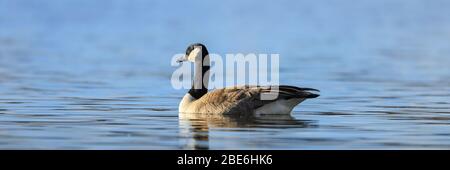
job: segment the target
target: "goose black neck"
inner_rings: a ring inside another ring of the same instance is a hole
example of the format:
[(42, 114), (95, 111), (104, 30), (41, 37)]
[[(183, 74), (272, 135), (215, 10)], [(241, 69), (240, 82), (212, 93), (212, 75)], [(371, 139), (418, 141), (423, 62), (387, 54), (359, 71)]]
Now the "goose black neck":
[(200, 60), (196, 62), (195, 61), (194, 76), (192, 86), (188, 93), (193, 97), (197, 99), (201, 98), (204, 95), (208, 92), (208, 90), (209, 72), (208, 72), (210, 68), (209, 63), (208, 54), (206, 51), (206, 55), (204, 52), (203, 54), (201, 62)]

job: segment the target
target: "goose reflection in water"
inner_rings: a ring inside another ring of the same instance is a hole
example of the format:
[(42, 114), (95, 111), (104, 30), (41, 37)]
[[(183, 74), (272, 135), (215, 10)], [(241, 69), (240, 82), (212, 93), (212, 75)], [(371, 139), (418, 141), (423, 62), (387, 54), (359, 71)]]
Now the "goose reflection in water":
[(182, 144), (182, 149), (191, 149), (202, 150), (209, 149), (209, 135), (210, 131), (216, 128), (225, 131), (248, 130), (259, 128), (268, 128), (272, 129), (281, 128), (311, 128), (316, 126), (313, 121), (296, 119), (290, 115), (259, 115), (259, 116), (244, 114), (222, 115), (224, 114), (203, 114), (183, 113), (179, 113), (180, 137)]

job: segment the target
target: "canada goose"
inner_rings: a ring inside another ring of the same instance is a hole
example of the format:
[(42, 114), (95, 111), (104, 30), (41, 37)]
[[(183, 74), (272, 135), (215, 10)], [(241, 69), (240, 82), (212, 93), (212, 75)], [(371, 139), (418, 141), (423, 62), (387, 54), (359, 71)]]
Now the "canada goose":
[[(209, 54), (205, 45), (198, 43), (189, 45), (186, 51), (186, 55), (178, 59), (177, 62), (189, 61), (194, 63), (194, 78), (192, 87), (185, 96), (184, 96), (179, 105), (179, 112), (184, 113), (224, 114), (253, 114), (257, 115), (266, 114), (290, 114), (293, 108), (307, 98), (315, 98), (319, 96), (318, 94), (311, 93), (311, 91), (319, 91), (311, 88), (301, 88), (293, 86), (282, 85), (278, 86), (240, 86), (218, 89), (208, 92), (209, 67)], [(277, 93), (276, 98), (271, 100), (262, 100), (260, 96), (263, 93), (268, 94), (273, 93)], [(204, 81), (203, 77), (208, 77)]]

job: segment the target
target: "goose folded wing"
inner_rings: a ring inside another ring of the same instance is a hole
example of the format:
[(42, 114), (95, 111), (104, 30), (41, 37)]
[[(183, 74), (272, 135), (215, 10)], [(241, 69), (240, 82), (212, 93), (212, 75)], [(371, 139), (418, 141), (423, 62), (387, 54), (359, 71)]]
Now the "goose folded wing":
[[(202, 105), (201, 109), (214, 110), (220, 112), (227, 112), (231, 113), (238, 112), (245, 112), (250, 111), (277, 100), (285, 99), (286, 100), (294, 98), (311, 98), (319, 96), (310, 91), (317, 91), (319, 90), (308, 88), (301, 88), (293, 86), (283, 86), (243, 86), (229, 87), (227, 88), (214, 90), (209, 92), (199, 99), (197, 104)], [(263, 95), (274, 95), (268, 100), (264, 100), (265, 98), (260, 97)], [(200, 109), (199, 112), (203, 112)]]

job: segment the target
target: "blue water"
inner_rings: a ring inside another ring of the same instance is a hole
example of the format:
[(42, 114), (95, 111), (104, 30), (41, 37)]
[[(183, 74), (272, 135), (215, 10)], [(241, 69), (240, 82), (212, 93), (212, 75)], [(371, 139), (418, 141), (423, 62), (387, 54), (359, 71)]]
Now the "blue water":
[[(0, 0), (0, 149), (450, 149), (450, 9), (450, 1), (387, 0), (377, 1), (258, 1), (179, 1), (63, 0)], [(179, 116), (177, 111), (178, 103), (187, 90), (174, 90), (170, 84), (170, 77), (175, 68), (170, 66), (170, 59), (174, 54), (183, 53), (189, 43), (204, 42), (211, 53), (280, 53), (280, 82), (286, 84), (321, 89), (321, 97), (306, 101), (295, 108), (292, 116), (245, 118), (217, 116)]]

